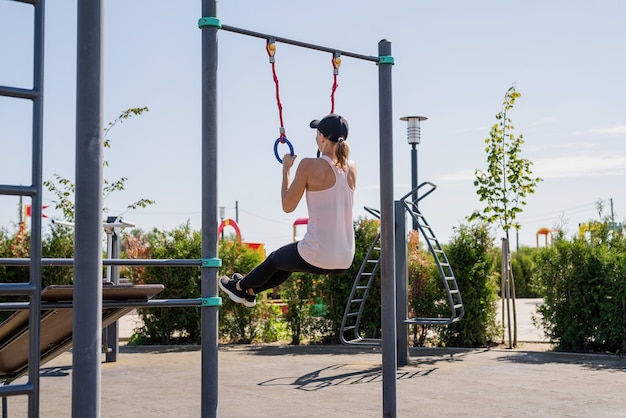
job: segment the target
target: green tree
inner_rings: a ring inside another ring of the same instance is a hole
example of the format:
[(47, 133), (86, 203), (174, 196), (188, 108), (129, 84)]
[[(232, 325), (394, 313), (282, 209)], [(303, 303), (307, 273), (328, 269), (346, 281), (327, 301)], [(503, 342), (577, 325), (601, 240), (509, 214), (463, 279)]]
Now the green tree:
[(512, 297), (513, 301), (514, 333), (514, 341), (510, 341), (511, 346), (516, 345), (517, 341), (515, 314), (515, 289), (510, 258), (510, 247), (509, 232), (511, 228), (520, 229), (521, 225), (516, 221), (517, 215), (522, 212), (521, 206), (526, 205), (526, 200), (527, 195), (534, 193), (537, 185), (543, 179), (536, 177), (532, 177), (531, 164), (529, 160), (520, 157), (521, 147), (524, 142), (522, 134), (515, 136), (512, 121), (507, 113), (513, 109), (516, 99), (522, 95), (516, 91), (515, 86), (511, 86), (506, 92), (502, 110), (496, 116), (497, 122), (492, 126), (489, 138), (485, 139), (488, 167), (486, 171), (476, 170), (474, 184), (477, 188), (477, 193), (486, 206), (481, 210), (476, 210), (467, 218), (471, 221), (480, 220), (490, 225), (498, 222), (505, 234), (506, 242), (506, 266), (503, 270), (502, 285), (502, 299)]
[(505, 233), (508, 240), (510, 228), (520, 229), (521, 225), (516, 220), (517, 215), (523, 211), (521, 207), (527, 204), (525, 198), (530, 194), (534, 193), (537, 185), (543, 179), (536, 177), (532, 177), (531, 161), (520, 157), (521, 147), (524, 143), (522, 135), (514, 136), (514, 127), (508, 113), (513, 107), (516, 100), (522, 95), (512, 86), (506, 92), (502, 110), (496, 116), (497, 122), (492, 126), (489, 138), (485, 139), (488, 167), (486, 171), (475, 170), (476, 179), (474, 183), (481, 202), (485, 202), (486, 206), (480, 211), (476, 211), (470, 215), (469, 220), (480, 220), (490, 224), (498, 222)]
[[(55, 173), (53, 176), (55, 180), (47, 180), (42, 183), (57, 198), (53, 201), (56, 210), (61, 210), (64, 219), (69, 222), (73, 222), (75, 217), (74, 208), (74, 204), (72, 199), (75, 192), (75, 184), (67, 178)], [(119, 124), (133, 116), (137, 116), (150, 110), (146, 107), (140, 107), (138, 108), (130, 108), (123, 111), (114, 121), (110, 122), (104, 130), (103, 143), (104, 148), (111, 148), (111, 141), (108, 136), (113, 127)], [(104, 178), (103, 195), (103, 202), (112, 192), (124, 190), (128, 179), (124, 176), (116, 180), (110, 181)], [(146, 198), (142, 198), (126, 206), (128, 210), (133, 210), (139, 208), (144, 208), (157, 202)], [(102, 165), (106, 167), (110, 164), (105, 160)], [(107, 213), (108, 209), (105, 207), (102, 212)]]
[(485, 208), (480, 211), (476, 211), (469, 217), (470, 221), (478, 219), (489, 224), (499, 222), (508, 240), (510, 228), (520, 229), (520, 225), (516, 220), (517, 215), (522, 212), (521, 206), (527, 205), (525, 199), (528, 194), (534, 193), (537, 185), (542, 179), (537, 177), (533, 179), (531, 168), (533, 162), (520, 157), (521, 147), (524, 143), (522, 134), (515, 136), (513, 132), (515, 128), (508, 114), (521, 94), (512, 86), (506, 92), (502, 110), (496, 116), (497, 122), (492, 126), (489, 138), (485, 139), (488, 167), (486, 171), (476, 170), (474, 183), (481, 201), (486, 203)]

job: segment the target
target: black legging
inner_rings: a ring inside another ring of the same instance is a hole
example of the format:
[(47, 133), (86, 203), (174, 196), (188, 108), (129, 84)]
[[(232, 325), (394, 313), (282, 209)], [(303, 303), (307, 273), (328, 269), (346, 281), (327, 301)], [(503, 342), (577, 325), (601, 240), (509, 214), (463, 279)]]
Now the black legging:
[(301, 272), (317, 274), (329, 274), (341, 272), (346, 270), (332, 270), (320, 268), (312, 265), (305, 261), (300, 255), (297, 249), (297, 242), (286, 245), (272, 252), (266, 259), (243, 278), (240, 283), (242, 290), (246, 290), (252, 288), (255, 294), (274, 288), (286, 281), (293, 272)]

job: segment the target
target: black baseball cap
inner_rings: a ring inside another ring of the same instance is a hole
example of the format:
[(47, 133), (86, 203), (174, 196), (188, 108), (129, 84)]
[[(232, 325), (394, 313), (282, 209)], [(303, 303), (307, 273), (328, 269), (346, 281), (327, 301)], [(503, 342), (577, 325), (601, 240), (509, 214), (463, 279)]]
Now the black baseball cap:
[(314, 120), (310, 123), (310, 127), (319, 130), (325, 137), (334, 142), (338, 142), (341, 140), (347, 140), (349, 127), (347, 121), (342, 116), (335, 114), (329, 114), (321, 120)]

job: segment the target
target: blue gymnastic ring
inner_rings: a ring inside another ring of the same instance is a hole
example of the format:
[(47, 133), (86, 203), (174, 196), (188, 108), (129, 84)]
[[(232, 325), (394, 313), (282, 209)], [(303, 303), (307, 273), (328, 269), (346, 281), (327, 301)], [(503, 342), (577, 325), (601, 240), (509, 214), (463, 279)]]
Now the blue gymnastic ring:
[(283, 142), (287, 144), (290, 150), (290, 155), (293, 156), (294, 154), (294, 149), (292, 145), (286, 137), (281, 137), (283, 138), (279, 138), (275, 141), (274, 148), (274, 152), (275, 156), (279, 163), (283, 164), (283, 160), (280, 157), (278, 153), (278, 147), (279, 143)]

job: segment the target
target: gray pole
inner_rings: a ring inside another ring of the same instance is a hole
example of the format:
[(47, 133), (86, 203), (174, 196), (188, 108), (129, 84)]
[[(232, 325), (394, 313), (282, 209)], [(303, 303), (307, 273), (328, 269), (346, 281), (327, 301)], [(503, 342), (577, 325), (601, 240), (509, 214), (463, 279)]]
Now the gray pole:
[[(218, 182), (217, 159), (217, 62), (218, 53), (217, 40), (217, 27), (205, 27), (201, 30), (202, 42), (202, 195), (202, 259), (217, 259), (218, 226), (217, 187)], [(211, 417), (217, 417), (218, 397), (218, 306), (201, 307), (202, 352), (201, 413), (202, 418)], [(201, 269), (201, 298), (215, 298), (217, 294), (217, 267), (210, 267)], [(217, 0), (202, 0), (202, 17), (217, 17)]]
[(383, 401), (383, 417), (396, 417), (397, 412), (396, 399), (396, 372), (397, 368), (396, 335), (396, 317), (395, 252), (394, 232), (395, 228), (393, 189), (393, 132), (392, 91), (391, 72), (392, 68), (391, 51), (391, 42), (387, 40), (381, 40), (378, 46), (379, 58), (379, 107), (380, 185), (381, 207), (381, 240), (382, 254), (381, 269), (382, 341), (382, 353)]
[(76, 136), (75, 243), (73, 332), (72, 417), (88, 418), (100, 416), (100, 400), (101, 378), (100, 374), (102, 327), (102, 253), (101, 249), (102, 207), (102, 177), (103, 147), (102, 138), (101, 57), (102, 5), (100, 0), (78, 0), (77, 33), (77, 85)]
[[(41, 279), (42, 237), (42, 184), (43, 138), (44, 74), (45, 2), (41, 1), (35, 9), (35, 19), (33, 88), (39, 95), (33, 100), (32, 151), (32, 184), (38, 191), (31, 200), (31, 225), (30, 282), (35, 284), (36, 289), (35, 293), (30, 295), (29, 328), (29, 357), (28, 380), (33, 386), (33, 393), (29, 397), (29, 416), (39, 416), (40, 406), (40, 344), (41, 340), (39, 319), (41, 313), (40, 294), (42, 283)], [(21, 198), (20, 194), (20, 216), (22, 216)]]
[(403, 322), (408, 316), (408, 270), (406, 218), (405, 207), (402, 200), (394, 201), (396, 226), (395, 239), (396, 279), (396, 304), (397, 352), (398, 357), (397, 362), (398, 366), (404, 366), (408, 364), (409, 353), (408, 352), (408, 325)]
[[(415, 205), (418, 206), (418, 192), (416, 189), (418, 185), (418, 158), (416, 144), (411, 144), (411, 154), (412, 186), (412, 190), (414, 190), (412, 197), (412, 201), (415, 202)], [(412, 229), (417, 231), (419, 227), (416, 219), (412, 216)]]
[[(106, 362), (117, 362), (119, 353), (119, 324), (116, 320), (103, 331), (103, 342), (105, 350), (105, 356)], [(113, 226), (105, 226), (105, 230), (107, 234), (108, 247), (107, 258), (112, 259), (119, 259), (121, 247), (119, 237), (120, 228)], [(117, 286), (120, 284), (120, 266), (107, 266), (109, 273), (107, 280)], [(107, 224), (114, 224), (120, 219), (116, 216), (107, 217)]]

